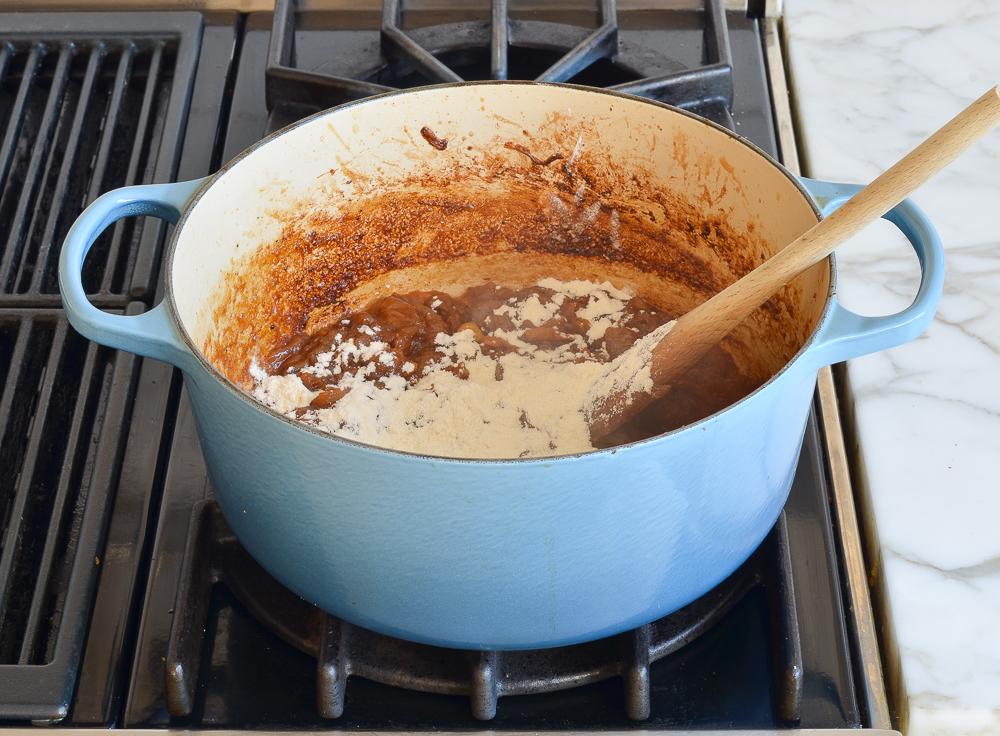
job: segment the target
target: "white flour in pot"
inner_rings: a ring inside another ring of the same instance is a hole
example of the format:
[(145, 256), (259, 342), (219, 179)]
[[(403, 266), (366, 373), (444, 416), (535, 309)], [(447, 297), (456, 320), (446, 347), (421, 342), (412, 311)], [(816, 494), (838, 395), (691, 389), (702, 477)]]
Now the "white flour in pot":
[[(652, 384), (648, 362), (649, 350), (674, 323), (665, 324), (638, 341), (640, 350), (628, 350), (610, 363), (599, 342), (620, 317), (632, 294), (605, 282), (542, 280), (537, 285), (556, 292), (546, 304), (536, 296), (509, 300), (493, 311), (511, 320), (513, 327), (484, 333), (508, 341), (517, 351), (495, 357), (483, 352), (471, 328), (450, 335), (440, 331), (435, 337), (436, 358), (416, 377), (412, 362), (395, 367), (395, 356), (372, 330), (370, 343), (361, 347), (337, 334), (331, 347), (302, 371), (325, 379), (347, 393), (330, 408), (304, 409), (319, 394), (306, 388), (298, 374), (269, 375), (255, 362), (251, 367), (254, 397), (280, 413), (339, 436), (382, 447), (430, 455), (479, 458), (516, 458), (568, 454), (593, 449), (583, 410), (591, 390), (609, 367), (629, 363), (622, 372), (626, 392), (650, 391)], [(524, 330), (543, 324), (554, 315), (566, 298), (587, 297), (575, 314), (589, 323), (585, 338), (574, 334), (572, 342), (553, 348), (541, 348), (522, 339)], [(393, 368), (390, 376), (373, 376), (376, 363)], [(448, 371), (463, 364), (469, 375), (463, 379)]]

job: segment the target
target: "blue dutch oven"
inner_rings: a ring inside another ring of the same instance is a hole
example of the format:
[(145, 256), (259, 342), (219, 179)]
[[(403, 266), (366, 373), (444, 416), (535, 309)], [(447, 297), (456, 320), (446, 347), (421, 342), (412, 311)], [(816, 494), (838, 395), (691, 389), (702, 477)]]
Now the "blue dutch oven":
[[(375, 97), (317, 114), (269, 137), (205, 180), (122, 188), (99, 197), (74, 223), (61, 252), (60, 281), (65, 308), (75, 329), (96, 342), (174, 364), (184, 372), (215, 494), (230, 525), (246, 548), (272, 575), (307, 600), (352, 623), (394, 636), (431, 644), (476, 649), (517, 649), (563, 645), (608, 636), (664, 616), (704, 594), (736, 569), (765, 538), (783, 507), (792, 481), (819, 367), (897, 345), (919, 336), (931, 320), (942, 289), (944, 261), (941, 243), (928, 219), (908, 200), (885, 215), (911, 241), (923, 273), (913, 305), (889, 317), (861, 317), (838, 304), (833, 260), (824, 261), (790, 284), (780, 325), (760, 314), (750, 318), (732, 337), (744, 358), (768, 369), (759, 388), (738, 402), (696, 423), (644, 441), (576, 455), (534, 459), (476, 460), (417, 455), (368, 446), (324, 433), (271, 411), (248, 396), (246, 366), (258, 335), (237, 334), (226, 306), (226, 276), (248, 267), (253, 253), (276, 242), (294, 212), (329, 211), (435, 172), (452, 187), (490, 174), (492, 183), (540, 168), (505, 140), (527, 141), (540, 153), (561, 152), (564, 166), (586, 165), (624, 184), (620, 198), (649, 199), (650, 218), (661, 222), (670, 200), (695, 221), (683, 232), (699, 234), (708, 221), (754, 236), (729, 238), (727, 248), (756, 248), (755, 260), (787, 243), (857, 191), (857, 187), (797, 178), (739, 136), (689, 113), (632, 97), (579, 87), (505, 82), (449, 85)], [(139, 317), (106, 314), (88, 303), (80, 272), (93, 241), (115, 220), (149, 214), (177, 223), (167, 250), (165, 300)], [(664, 229), (663, 253), (688, 248), (706, 268), (724, 267), (726, 260), (698, 238)], [(428, 145), (418, 134), (423, 125), (451, 143), (444, 152)], [(663, 280), (664, 300), (703, 299)], [(619, 261), (590, 259), (595, 273), (621, 276)], [(236, 356), (243, 368), (221, 367), (219, 355)], [(220, 334), (237, 336), (219, 352)]]

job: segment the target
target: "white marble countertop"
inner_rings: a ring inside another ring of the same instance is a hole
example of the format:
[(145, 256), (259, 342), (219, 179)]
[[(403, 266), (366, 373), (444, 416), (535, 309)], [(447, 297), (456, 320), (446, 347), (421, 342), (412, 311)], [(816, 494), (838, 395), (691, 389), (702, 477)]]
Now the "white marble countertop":
[[(948, 274), (937, 318), (925, 336), (906, 346), (851, 362), (847, 370), (856, 413), (863, 492), (869, 494), (878, 534), (891, 619), (899, 647), (908, 716), (903, 722), (909, 734), (1000, 734), (1000, 224), (1000, 132), (995, 132), (914, 196), (937, 226), (946, 246)], [(989, 87), (1000, 82), (1000, 4), (994, 0), (786, 0), (785, 33), (804, 169), (811, 176), (843, 181), (866, 182)], [(916, 289), (917, 265), (912, 252), (888, 224), (879, 224), (848, 245), (842, 256), (841, 296), (846, 305), (866, 314), (888, 313), (906, 306)]]

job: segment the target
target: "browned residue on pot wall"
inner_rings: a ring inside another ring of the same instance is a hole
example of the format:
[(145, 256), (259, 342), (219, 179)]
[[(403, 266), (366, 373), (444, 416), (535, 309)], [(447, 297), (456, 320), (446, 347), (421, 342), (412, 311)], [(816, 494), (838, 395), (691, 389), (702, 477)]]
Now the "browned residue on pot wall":
[[(658, 183), (657, 176), (637, 165), (607, 160), (594, 140), (580, 150), (586, 129), (556, 124), (526, 146), (500, 137), (488, 149), (464, 150), (442, 168), (403, 180), (387, 181), (373, 174), (340, 210), (317, 208), (288, 207), (281, 236), (227, 275), (212, 312), (215, 330), (204, 347), (206, 355), (227, 378), (246, 387), (250, 359), (269, 354), (277, 343), (302, 330), (313, 332), (336, 318), (351, 290), (398, 269), (429, 263), (457, 263), (462, 257), (504, 253), (507, 261), (528, 254), (573, 256), (587, 259), (595, 270), (633, 268), (649, 274), (646, 285), (662, 283), (664, 288), (642, 294), (673, 312), (687, 310), (756, 266), (770, 249), (754, 231), (736, 232), (728, 225), (726, 213), (712, 209), (716, 195), (707, 185), (701, 201), (684, 201)], [(759, 384), (791, 357), (809, 333), (825, 297), (825, 281), (815, 278), (789, 286), (763, 306), (724, 345)], [(682, 144), (673, 150), (679, 166), (695, 165)]]
[(431, 147), (437, 150), (442, 151), (446, 149), (449, 141), (438, 137), (431, 128), (425, 126), (420, 129), (420, 134)]

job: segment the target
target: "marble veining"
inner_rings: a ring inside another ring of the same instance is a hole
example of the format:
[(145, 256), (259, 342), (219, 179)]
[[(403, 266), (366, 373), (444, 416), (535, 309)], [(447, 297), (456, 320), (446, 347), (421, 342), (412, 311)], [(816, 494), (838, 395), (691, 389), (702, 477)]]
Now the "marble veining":
[[(911, 734), (999, 734), (1000, 730), (1000, 232), (1000, 132), (995, 132), (914, 196), (937, 225), (946, 244), (948, 271), (939, 315), (926, 334), (911, 344), (851, 362), (847, 368), (855, 405), (865, 486), (872, 502), (880, 542), (892, 619), (900, 649)], [(1000, 5), (994, 0), (786, 0), (785, 29), (805, 172), (820, 178), (859, 182), (868, 181), (1000, 78)], [(879, 314), (904, 308), (915, 292), (918, 272), (915, 257), (891, 226), (881, 223), (854, 239), (841, 254), (841, 296), (846, 305), (863, 313)]]

